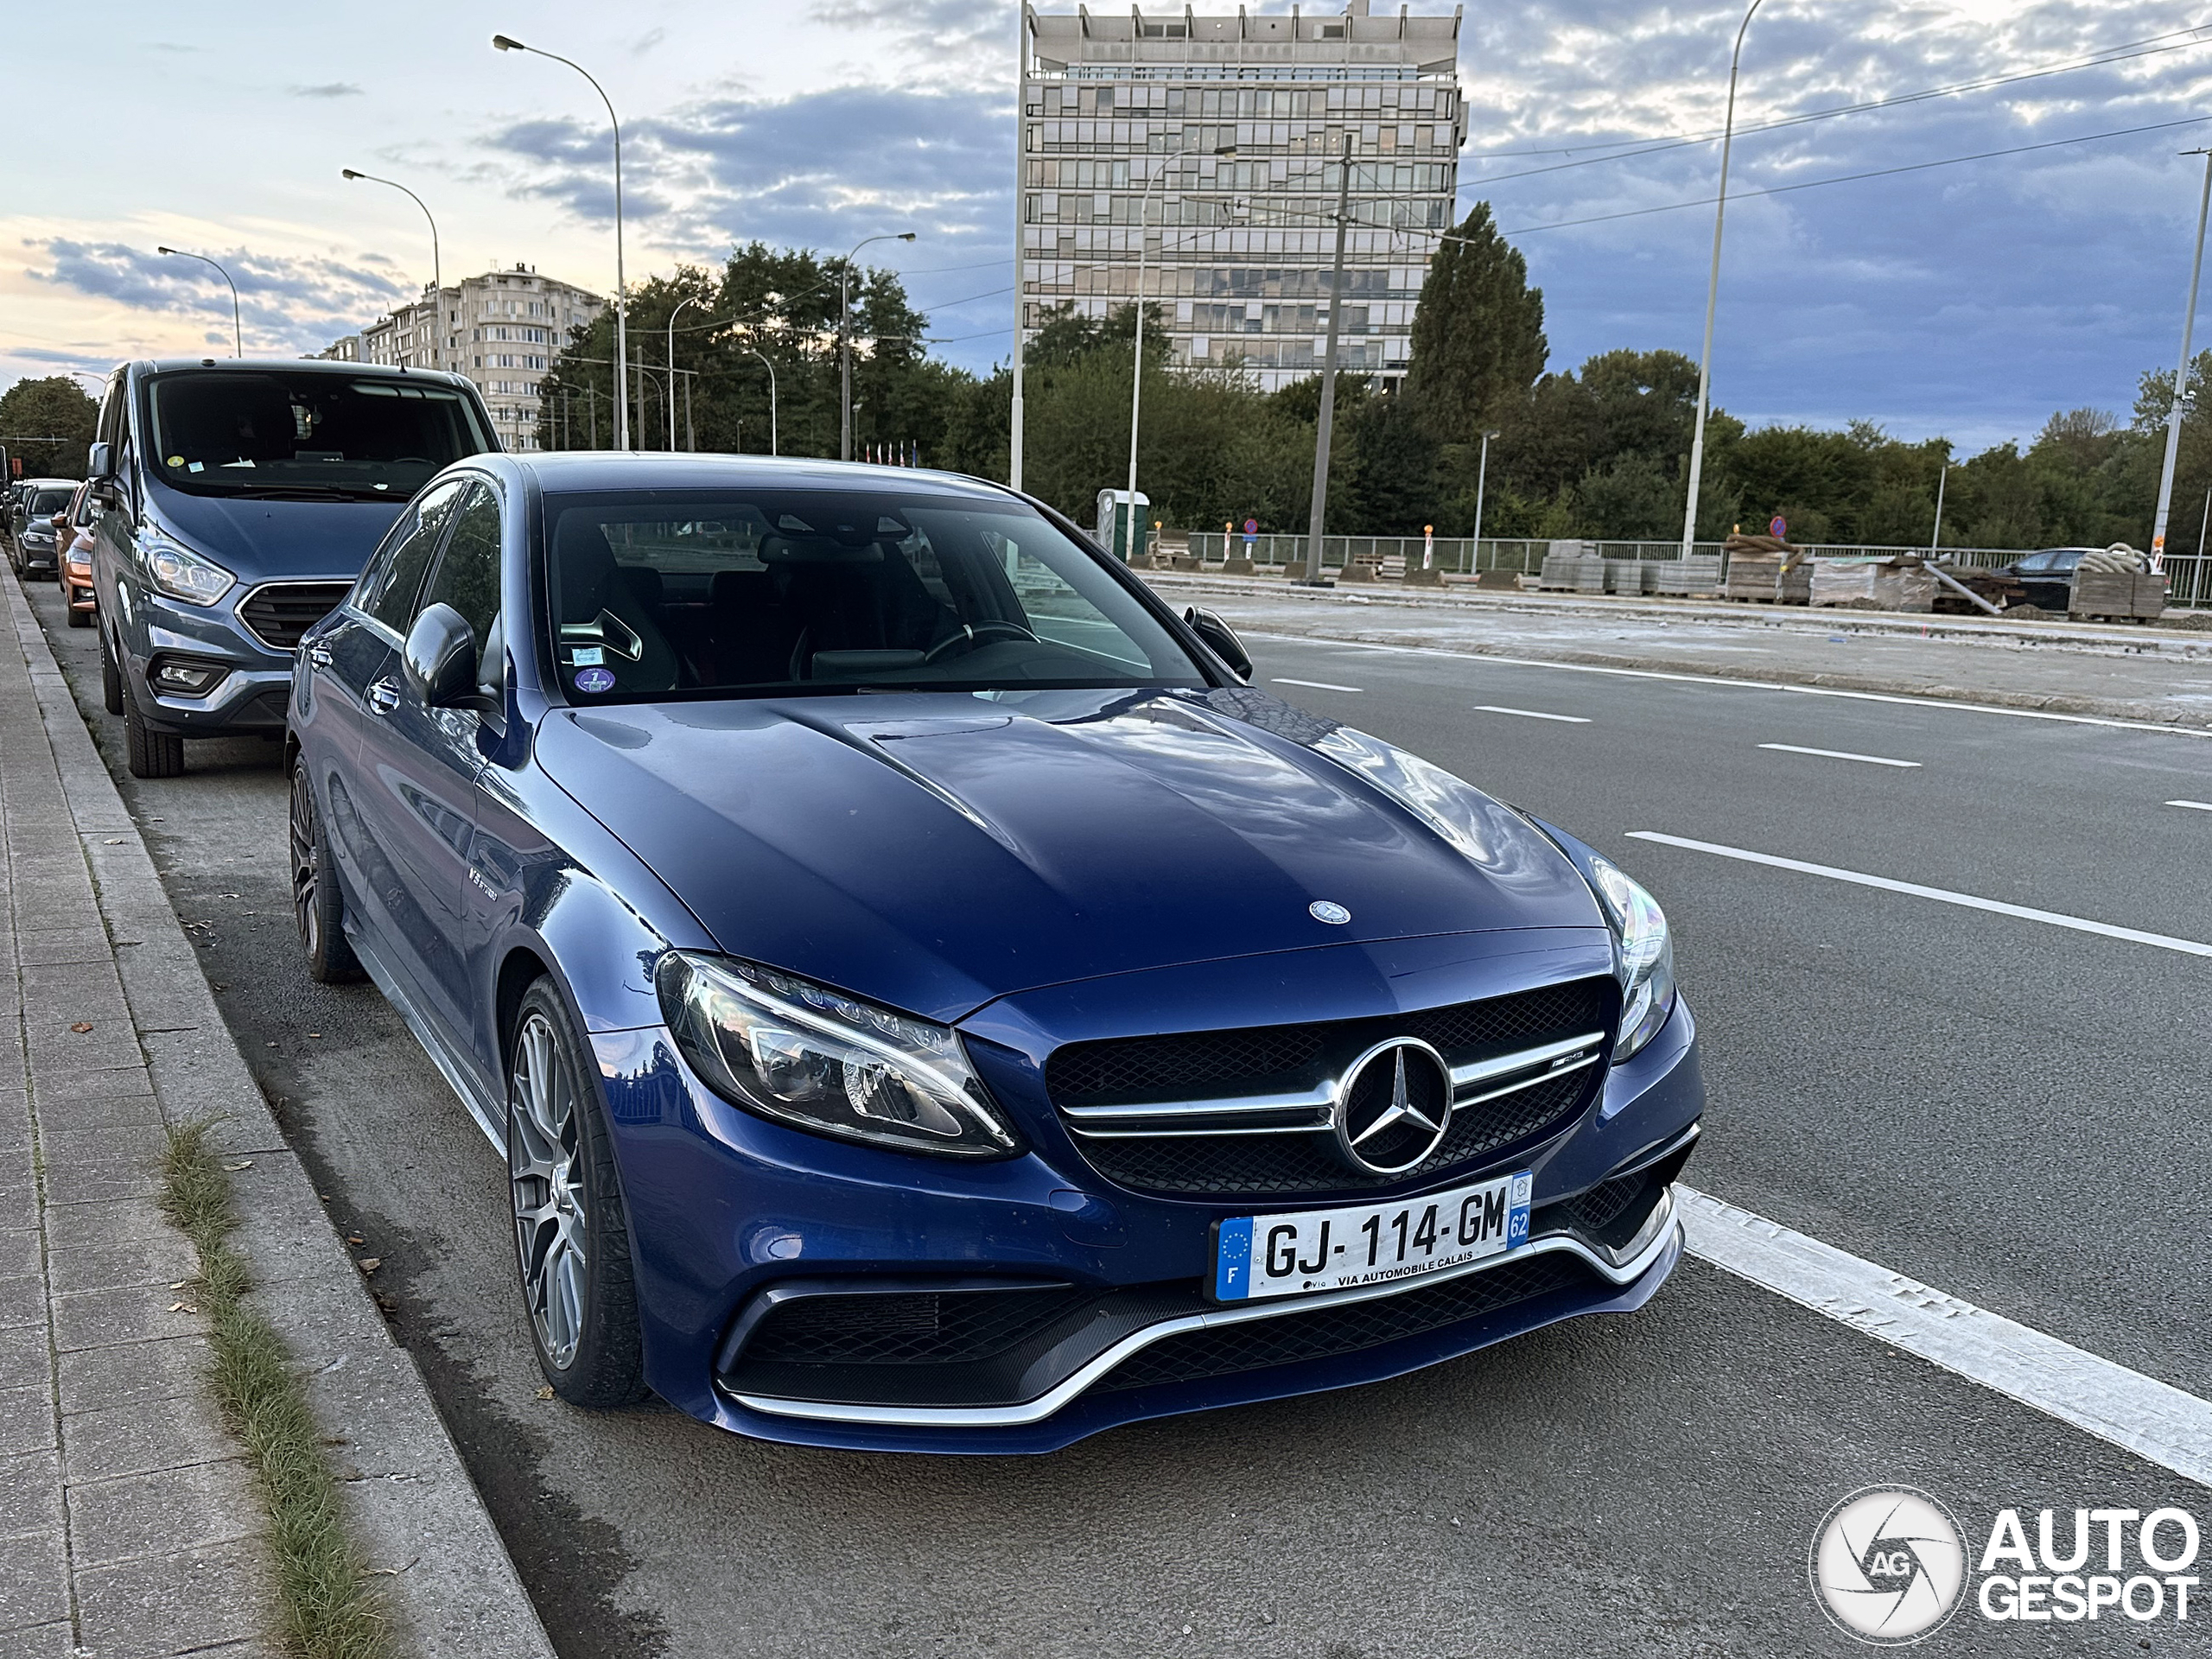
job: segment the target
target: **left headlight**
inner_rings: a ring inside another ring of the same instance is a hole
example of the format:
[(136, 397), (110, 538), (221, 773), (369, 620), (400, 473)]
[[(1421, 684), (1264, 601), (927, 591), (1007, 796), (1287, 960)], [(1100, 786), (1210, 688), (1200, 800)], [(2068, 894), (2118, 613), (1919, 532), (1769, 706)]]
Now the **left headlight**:
[(1632, 1057), (1662, 1029), (1673, 1009), (1675, 990), (1669, 929), (1660, 906), (1649, 893), (1602, 855), (1591, 857), (1592, 882), (1616, 938), (1617, 972), (1623, 991), (1623, 1014), (1612, 1056), (1617, 1065)]
[(801, 980), (734, 959), (671, 952), (658, 971), (657, 983), (664, 1018), (684, 1058), (704, 1081), (734, 1105), (810, 1132), (907, 1151), (957, 1157), (1005, 1157), (1020, 1150), (1020, 1140), (992, 1106), (955, 1033)]
[(158, 591), (169, 597), (195, 606), (211, 605), (220, 600), (236, 583), (237, 577), (227, 569), (170, 540), (150, 536), (141, 542), (141, 554), (149, 581)]

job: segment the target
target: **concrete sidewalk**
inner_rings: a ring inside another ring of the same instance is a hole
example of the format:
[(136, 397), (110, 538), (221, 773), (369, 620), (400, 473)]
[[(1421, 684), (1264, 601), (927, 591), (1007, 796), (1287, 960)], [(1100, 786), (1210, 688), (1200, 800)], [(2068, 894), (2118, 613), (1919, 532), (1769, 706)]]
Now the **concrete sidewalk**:
[(93, 747), (36, 621), (12, 576), (0, 578), (0, 832), (7, 852), (0, 995), (13, 1001), (0, 1040), (0, 1651), (24, 1658), (275, 1653), (265, 1509), (237, 1445), (208, 1402), (207, 1323), (193, 1302), (194, 1251), (158, 1210), (156, 1164), (169, 1124), (217, 1116), (260, 1306), (289, 1345), (344, 1484), (352, 1531), (384, 1590), (397, 1655), (549, 1659), (552, 1649), (410, 1357), (397, 1345), (238, 1055), (141, 839)]
[(1265, 578), (1149, 572), (1144, 577), (1171, 604), (1209, 606), (1241, 630), (1314, 638), (1917, 696), (2167, 725), (2212, 728), (2212, 633), (2171, 629), (1902, 616), (1802, 607), (1412, 590), (1385, 585), (1307, 590)]

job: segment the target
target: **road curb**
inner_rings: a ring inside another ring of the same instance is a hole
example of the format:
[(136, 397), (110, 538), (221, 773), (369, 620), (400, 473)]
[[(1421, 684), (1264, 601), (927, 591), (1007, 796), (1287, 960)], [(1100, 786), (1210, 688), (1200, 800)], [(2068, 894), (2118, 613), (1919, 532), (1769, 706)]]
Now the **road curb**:
[(232, 1039), (141, 836), (97, 750), (33, 608), (11, 578), (4, 592), (72, 817), (93, 874), (97, 902), (163, 1117), (171, 1123), (220, 1116), (213, 1140), (232, 1162), (233, 1201), (242, 1222), (235, 1242), (254, 1266), (257, 1302), (280, 1332), (303, 1374), (309, 1402), (335, 1455), (352, 1529), (393, 1613), (396, 1650), (427, 1659), (553, 1659), (554, 1649), (411, 1357), (395, 1340)]
[[(1311, 626), (1299, 626), (1304, 619), (1270, 619), (1264, 631), (1349, 643), (1427, 649), (1472, 657), (1507, 657), (1650, 673), (1685, 674), (1708, 679), (1899, 696), (1921, 701), (2076, 715), (2194, 731), (2212, 730), (2212, 709), (2201, 711), (2169, 703), (2063, 694), (2039, 694), (1927, 684), (1878, 675), (1802, 671), (1690, 656), (1625, 653), (1554, 646), (1541, 641), (1516, 640), (1510, 650), (1497, 650), (1459, 638), (1362, 629), (1354, 616), (1341, 611), (1315, 613)], [(1286, 594), (1222, 581), (1195, 582), (1186, 577), (1175, 581), (1174, 591), (1224, 597), (1282, 599)], [(1421, 601), (1394, 596), (1384, 601), (1394, 609), (1419, 609)], [(2035, 642), (2043, 649), (2081, 649), (2054, 639)], [(1976, 643), (2008, 645), (2011, 636), (1985, 636)]]

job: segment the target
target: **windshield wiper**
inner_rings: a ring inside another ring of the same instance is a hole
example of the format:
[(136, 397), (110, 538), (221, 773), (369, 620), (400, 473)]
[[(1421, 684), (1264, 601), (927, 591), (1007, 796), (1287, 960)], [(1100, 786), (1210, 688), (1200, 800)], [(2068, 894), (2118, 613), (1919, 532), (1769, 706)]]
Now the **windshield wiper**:
[(375, 490), (370, 486), (308, 483), (265, 484), (225, 484), (208, 493), (253, 499), (329, 499), (377, 501), (405, 501), (410, 496), (402, 493)]

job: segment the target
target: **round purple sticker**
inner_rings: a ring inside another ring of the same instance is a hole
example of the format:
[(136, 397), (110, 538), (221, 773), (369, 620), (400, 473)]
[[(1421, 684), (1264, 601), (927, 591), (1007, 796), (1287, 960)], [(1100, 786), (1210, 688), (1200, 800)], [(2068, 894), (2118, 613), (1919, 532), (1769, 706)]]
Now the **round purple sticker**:
[(595, 694), (604, 692), (613, 688), (615, 683), (615, 677), (613, 672), (602, 667), (591, 667), (578, 672), (574, 676), (573, 683), (577, 689), (584, 692)]

